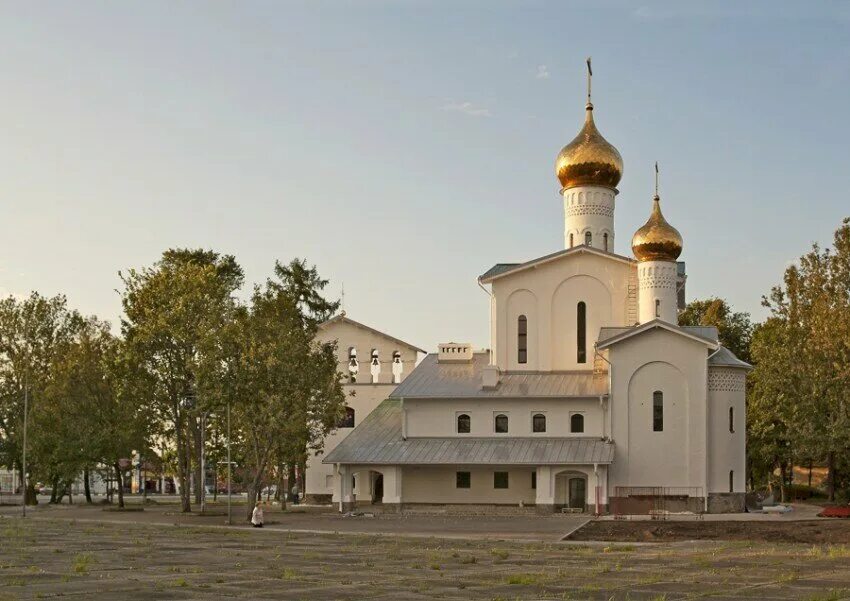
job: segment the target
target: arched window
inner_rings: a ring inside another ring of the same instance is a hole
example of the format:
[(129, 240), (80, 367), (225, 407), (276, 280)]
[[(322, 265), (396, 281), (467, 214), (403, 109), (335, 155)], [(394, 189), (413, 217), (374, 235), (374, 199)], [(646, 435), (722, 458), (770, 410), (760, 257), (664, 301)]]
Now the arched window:
[(403, 371), (403, 364), (400, 352), (397, 350), (393, 352), (392, 359), (392, 383), (400, 383)]
[(359, 371), (359, 366), (357, 358), (357, 352), (355, 347), (349, 347), (349, 359), (348, 363), (349, 379), (351, 383), (356, 383), (357, 378)]
[(653, 431), (658, 432), (663, 431), (664, 414), (663, 405), (663, 394), (660, 390), (653, 393)]
[(592, 242), (592, 235), (590, 231), (585, 232), (585, 245), (590, 246), (591, 246)]
[(457, 432), (464, 434), (471, 432), (471, 417), (467, 414), (461, 414), (457, 416)]
[(734, 408), (730, 406), (729, 411), (729, 431), (730, 433), (734, 433)]
[(544, 414), (538, 413), (533, 415), (532, 422), (532, 431), (535, 433), (542, 433), (546, 432), (546, 418)]
[(350, 407), (345, 407), (345, 416), (339, 420), (337, 427), (340, 428), (353, 428), (355, 424), (355, 410)]
[(584, 433), (584, 415), (577, 413), (570, 416), (570, 433)]
[(574, 245), (574, 235), (575, 234), (571, 233), (569, 235), (569, 246), (571, 249)]
[(503, 414), (497, 414), (494, 419), (494, 429), (496, 433), (508, 433), (508, 419), (507, 415)]
[(380, 373), (381, 369), (379, 357), (379, 351), (373, 348), (371, 352), (370, 369), (371, 379), (372, 383), (378, 383), (380, 379)]
[(608, 233), (604, 233), (603, 236), (603, 247), (606, 252), (608, 252), (609, 248), (608, 247)]
[(577, 333), (576, 337), (577, 343), (577, 363), (586, 363), (586, 306), (583, 301), (578, 303), (577, 308)]
[(656, 318), (660, 318), (660, 306), (661, 302), (660, 299), (656, 299), (655, 302), (655, 316)]
[(525, 315), (518, 316), (517, 333), (518, 355), (517, 360), (519, 364), (527, 364), (527, 330), (528, 326), (527, 319)]
[(730, 493), (734, 492), (734, 471), (730, 469), (729, 476), (729, 491)]

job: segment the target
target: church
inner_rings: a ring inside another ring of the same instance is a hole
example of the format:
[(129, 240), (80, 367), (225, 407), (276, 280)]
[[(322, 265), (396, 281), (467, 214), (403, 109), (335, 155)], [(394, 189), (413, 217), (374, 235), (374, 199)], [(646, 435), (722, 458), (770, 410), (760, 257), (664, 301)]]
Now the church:
[[(521, 263), (496, 263), (477, 278), (490, 297), (490, 349), (476, 351), (469, 343), (440, 343), (381, 403), (321, 460), (332, 469), (332, 500), (345, 512), (364, 499), (397, 509), (418, 504), (534, 506), (539, 513), (559, 511), (626, 514), (660, 511), (733, 512), (744, 511), (745, 471), (745, 379), (749, 366), (720, 344), (716, 328), (679, 326), (678, 313), (684, 303), (685, 264), (678, 261), (683, 248), (683, 236), (663, 217), (658, 188), (649, 206), (649, 219), (631, 237), (631, 257), (615, 253), (614, 213), (624, 164), (620, 154), (597, 130), (590, 93), (590, 64), (584, 123), (577, 136), (558, 153), (554, 170), (560, 185), (564, 214), (564, 249)], [(380, 497), (369, 485), (380, 480)]]

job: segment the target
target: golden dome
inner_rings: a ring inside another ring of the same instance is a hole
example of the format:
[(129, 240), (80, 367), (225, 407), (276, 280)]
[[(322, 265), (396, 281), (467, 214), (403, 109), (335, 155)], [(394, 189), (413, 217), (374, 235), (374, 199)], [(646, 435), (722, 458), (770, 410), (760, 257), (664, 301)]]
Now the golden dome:
[(557, 156), (555, 169), (556, 175), (564, 189), (582, 185), (594, 185), (615, 188), (622, 176), (623, 168), (622, 157), (616, 148), (604, 139), (596, 127), (593, 118), (593, 105), (588, 101), (586, 108), (585, 124), (575, 139), (563, 148)]
[(653, 205), (651, 215), (645, 224), (637, 230), (632, 239), (632, 249), (635, 257), (640, 261), (676, 261), (682, 251), (683, 243), (682, 237), (678, 231), (665, 220), (660, 209), (660, 197), (656, 194), (653, 200)]

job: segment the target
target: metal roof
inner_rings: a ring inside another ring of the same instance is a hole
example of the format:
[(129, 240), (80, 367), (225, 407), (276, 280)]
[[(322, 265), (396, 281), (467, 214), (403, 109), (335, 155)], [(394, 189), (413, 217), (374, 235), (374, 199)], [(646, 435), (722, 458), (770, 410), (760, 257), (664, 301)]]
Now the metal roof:
[(744, 361), (739, 359), (728, 348), (721, 346), (708, 357), (708, 364), (711, 366), (722, 367), (731, 367), (747, 369), (753, 369), (752, 365)]
[(499, 385), (494, 389), (482, 389), (482, 370), (489, 364), (489, 353), (477, 352), (470, 363), (439, 363), (437, 354), (428, 354), (391, 394), (391, 398), (525, 398), (533, 397), (578, 398), (596, 397), (609, 392), (607, 374), (595, 374), (591, 372), (546, 372), (540, 373), (510, 372), (501, 374)]
[(656, 319), (645, 323), (631, 327), (601, 327), (597, 343), (597, 348), (603, 348), (640, 333), (658, 328), (662, 328), (675, 333), (681, 334), (708, 344), (714, 348), (718, 342), (718, 335), (717, 328), (713, 326), (679, 326)]
[(597, 438), (576, 437), (504, 438), (432, 437), (403, 439), (401, 435), (402, 408), (400, 399), (387, 399), (329, 453), (322, 463), (405, 465), (522, 465), (611, 464), (614, 457), (614, 444)]
[(520, 263), (498, 263), (479, 277), (479, 281), (486, 283), (496, 278), (508, 273), (525, 269), (560, 258), (562, 256), (574, 253), (590, 253), (631, 264), (636, 263), (635, 259), (609, 252), (586, 245), (579, 245), (573, 247), (557, 251), (553, 253), (524, 262)]

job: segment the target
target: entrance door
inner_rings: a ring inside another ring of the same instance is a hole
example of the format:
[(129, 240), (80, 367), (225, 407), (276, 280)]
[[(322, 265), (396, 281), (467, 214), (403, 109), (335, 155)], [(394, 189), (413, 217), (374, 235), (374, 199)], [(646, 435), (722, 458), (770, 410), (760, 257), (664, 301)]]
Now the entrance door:
[(568, 483), (569, 495), (569, 508), (585, 510), (586, 490), (586, 480), (583, 478), (579, 478), (570, 478)]
[(372, 503), (381, 503), (383, 496), (383, 475), (378, 473), (374, 480), (373, 491), (373, 496)]

